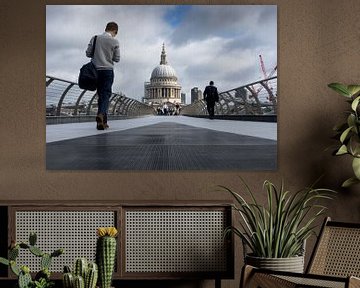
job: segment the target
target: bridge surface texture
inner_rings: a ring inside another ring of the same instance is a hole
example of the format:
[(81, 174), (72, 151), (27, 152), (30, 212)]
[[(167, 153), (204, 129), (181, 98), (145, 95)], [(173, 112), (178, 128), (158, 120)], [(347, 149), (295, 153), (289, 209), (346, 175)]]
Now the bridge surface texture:
[(54, 170), (274, 170), (277, 166), (277, 123), (222, 120), (214, 120), (181, 116), (148, 116), (144, 117), (109, 122), (110, 128), (104, 131), (97, 131), (95, 122), (51, 125), (47, 125), (46, 130), (47, 153), (46, 161), (47, 169)]

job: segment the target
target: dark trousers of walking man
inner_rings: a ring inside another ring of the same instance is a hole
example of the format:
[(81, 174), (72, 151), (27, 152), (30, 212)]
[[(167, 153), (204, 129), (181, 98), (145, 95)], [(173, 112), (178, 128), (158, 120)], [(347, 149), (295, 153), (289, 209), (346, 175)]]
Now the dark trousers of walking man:
[(213, 100), (207, 100), (206, 102), (207, 106), (207, 110), (210, 118), (214, 118), (214, 113), (215, 101)]
[[(114, 74), (113, 70), (98, 70), (98, 86), (97, 90), (98, 96), (98, 115), (102, 115), (103, 117), (103, 121), (104, 125), (107, 125), (107, 118), (109, 102), (112, 92), (112, 86), (114, 79)], [(97, 121), (101, 123), (101, 119), (97, 119), (99, 120)], [(106, 126), (103, 128), (107, 128)]]

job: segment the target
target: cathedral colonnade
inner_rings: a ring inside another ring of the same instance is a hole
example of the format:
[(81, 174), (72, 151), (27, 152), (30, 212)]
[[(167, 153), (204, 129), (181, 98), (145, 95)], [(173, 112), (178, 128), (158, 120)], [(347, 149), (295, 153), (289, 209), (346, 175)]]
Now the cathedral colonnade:
[(177, 88), (152, 88), (148, 89), (149, 93), (149, 99), (156, 99), (161, 98), (165, 99), (172, 98), (180, 98), (181, 94), (181, 89)]

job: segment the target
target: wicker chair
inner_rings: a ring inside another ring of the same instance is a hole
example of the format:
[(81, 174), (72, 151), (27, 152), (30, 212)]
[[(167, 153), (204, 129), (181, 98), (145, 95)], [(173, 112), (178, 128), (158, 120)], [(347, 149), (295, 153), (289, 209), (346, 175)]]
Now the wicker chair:
[(286, 272), (282, 272), (260, 269), (247, 265), (243, 268), (240, 287), (244, 288), (248, 288), (301, 287), (312, 287), (351, 288), (360, 287), (360, 223), (351, 223), (333, 222), (330, 218), (326, 218), (323, 225), (305, 274)]

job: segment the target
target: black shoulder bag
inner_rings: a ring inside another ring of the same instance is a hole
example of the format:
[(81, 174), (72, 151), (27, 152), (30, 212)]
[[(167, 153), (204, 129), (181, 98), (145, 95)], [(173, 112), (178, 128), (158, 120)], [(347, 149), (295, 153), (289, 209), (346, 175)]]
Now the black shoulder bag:
[[(79, 88), (87, 90), (94, 91), (97, 89), (97, 81), (98, 77), (96, 68), (94, 64), (93, 64), (91, 60), (90, 62), (82, 66), (82, 67), (79, 74), (78, 81)], [(95, 52), (95, 48), (97, 36), (95, 36), (93, 46), (92, 53), (91, 57), (93, 57)]]

